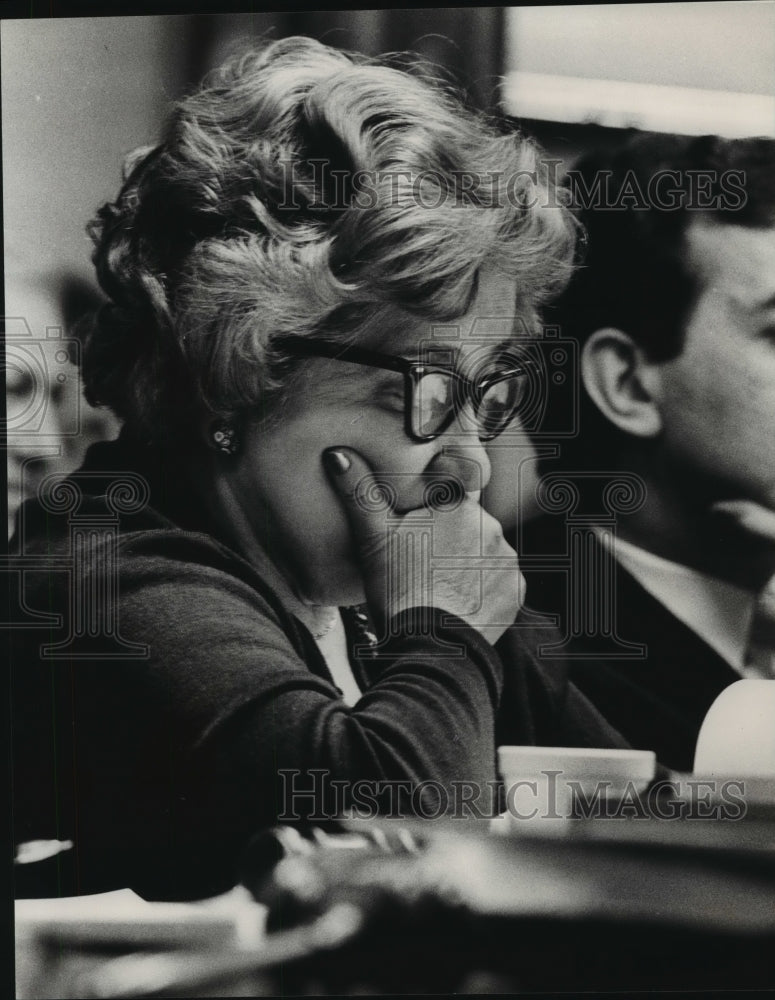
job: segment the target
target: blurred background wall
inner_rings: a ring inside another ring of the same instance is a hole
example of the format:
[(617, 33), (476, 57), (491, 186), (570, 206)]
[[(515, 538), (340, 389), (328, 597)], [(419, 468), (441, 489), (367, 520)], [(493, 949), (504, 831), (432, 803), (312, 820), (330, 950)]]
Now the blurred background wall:
[(90, 440), (117, 432), (110, 414), (93, 412), (81, 401), (77, 375), (60, 348), (78, 314), (97, 302), (85, 225), (99, 205), (117, 193), (123, 156), (137, 145), (155, 141), (167, 106), (244, 40), (302, 34), (369, 55), (409, 49), (440, 65), (479, 107), (503, 110), (567, 166), (589, 146), (617, 142), (623, 129), (634, 127), (692, 133), (775, 134), (775, 3), (770, 0), (743, 2), (590, 5), (586, 6), (452, 8), (5, 20), (0, 25), (2, 80), (3, 200), (4, 224), (7, 406), (9, 513), (47, 472), (74, 468)]
[(505, 58), (502, 103), (552, 153), (570, 162), (592, 145), (615, 143), (627, 127), (691, 135), (713, 133), (728, 136), (775, 135), (775, 4), (769, 0), (737, 0), (731, 2), (658, 3), (617, 3), (585, 6), (511, 7), (505, 13)]

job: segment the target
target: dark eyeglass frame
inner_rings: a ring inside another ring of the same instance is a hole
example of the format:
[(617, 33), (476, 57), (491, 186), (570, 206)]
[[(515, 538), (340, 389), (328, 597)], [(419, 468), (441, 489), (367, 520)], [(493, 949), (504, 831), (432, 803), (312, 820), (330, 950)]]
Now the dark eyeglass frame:
[[(297, 357), (321, 357), (401, 373), (404, 377), (404, 424), (406, 434), (416, 443), (425, 443), (443, 435), (469, 401), (477, 418), (484, 394), (495, 385), (519, 376), (527, 376), (530, 370), (537, 371), (538, 367), (532, 359), (525, 358), (518, 362), (510, 361), (494, 372), (471, 379), (451, 365), (424, 362), (322, 339), (290, 335), (276, 339), (273, 344), (290, 355)], [(423, 434), (414, 428), (412, 417), (416, 390), (421, 379), (430, 374), (444, 374), (454, 378), (459, 388), (453, 395), (452, 406), (437, 429), (431, 433)], [(523, 400), (519, 398), (495, 431), (480, 430), (478, 436), (481, 441), (491, 441), (499, 435), (513, 418)]]

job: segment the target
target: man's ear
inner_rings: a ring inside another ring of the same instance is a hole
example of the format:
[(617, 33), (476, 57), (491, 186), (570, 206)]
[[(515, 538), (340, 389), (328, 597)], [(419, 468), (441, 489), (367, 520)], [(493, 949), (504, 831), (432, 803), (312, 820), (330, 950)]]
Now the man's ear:
[(658, 377), (656, 367), (647, 360), (643, 351), (627, 333), (615, 328), (604, 328), (595, 331), (586, 343), (582, 352), (581, 373), (586, 390), (605, 417), (621, 430), (635, 436), (645, 438), (655, 437), (661, 431), (662, 421), (656, 393)]

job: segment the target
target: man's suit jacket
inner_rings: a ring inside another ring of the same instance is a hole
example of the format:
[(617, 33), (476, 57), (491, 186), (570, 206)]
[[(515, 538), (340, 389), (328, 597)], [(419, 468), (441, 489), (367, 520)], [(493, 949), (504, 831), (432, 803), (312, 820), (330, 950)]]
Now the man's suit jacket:
[[(521, 542), (526, 554), (524, 572), (527, 582), (527, 605), (539, 611), (559, 616), (558, 628), (565, 641), (555, 649), (540, 648), (539, 660), (549, 663), (555, 656), (568, 662), (570, 680), (635, 748), (653, 749), (662, 765), (681, 771), (691, 771), (698, 733), (704, 717), (714, 700), (726, 686), (741, 678), (718, 653), (639, 584), (621, 565), (616, 563), (612, 605), (614, 626), (609, 637), (599, 634), (569, 634), (568, 577), (561, 572), (540, 566), (541, 554), (557, 554), (557, 527), (546, 518), (524, 527)], [(621, 646), (621, 642), (646, 647), (641, 655), (627, 656), (634, 651)], [(591, 540), (591, 547), (602, 548), (597, 540)]]

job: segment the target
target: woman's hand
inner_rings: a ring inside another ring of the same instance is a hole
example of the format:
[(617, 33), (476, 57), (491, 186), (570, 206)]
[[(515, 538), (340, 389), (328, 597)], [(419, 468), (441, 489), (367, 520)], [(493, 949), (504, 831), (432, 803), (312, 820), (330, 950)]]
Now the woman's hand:
[(400, 514), (391, 511), (387, 492), (362, 457), (350, 448), (329, 449), (323, 456), (330, 479), (347, 513), (362, 570), (367, 600), (377, 622), (383, 626), (395, 614), (414, 607), (434, 607), (452, 613), (478, 630), (490, 643), (494, 643), (513, 622), (524, 598), (524, 582), (515, 552), (506, 542), (500, 525), (471, 495), (436, 508), (422, 507)]

